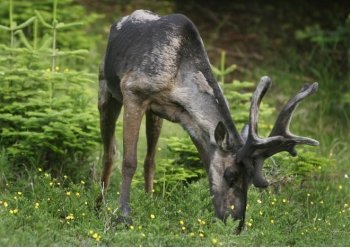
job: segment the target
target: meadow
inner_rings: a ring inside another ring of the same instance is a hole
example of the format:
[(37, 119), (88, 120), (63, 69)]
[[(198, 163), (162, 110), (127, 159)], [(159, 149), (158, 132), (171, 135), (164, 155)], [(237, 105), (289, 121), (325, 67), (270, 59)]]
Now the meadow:
[[(286, 153), (279, 154), (266, 161), (263, 172), (272, 184), (266, 189), (249, 188), (245, 228), (240, 235), (235, 235), (236, 222), (230, 220), (225, 224), (214, 217), (214, 212), (209, 192), (208, 180), (192, 144), (180, 126), (165, 121), (158, 147), (154, 194), (149, 195), (144, 192), (142, 165), (146, 149), (144, 123), (141, 128), (139, 144), (138, 168), (133, 184), (131, 202), (133, 223), (129, 226), (116, 224), (121, 176), (122, 120), (118, 119), (116, 132), (117, 150), (114, 169), (108, 194), (99, 213), (95, 209), (94, 203), (101, 190), (99, 183), (102, 149), (99, 136), (99, 123), (97, 105), (98, 81), (97, 70), (102, 52), (92, 44), (105, 44), (101, 33), (95, 34), (97, 24), (108, 30), (110, 24), (97, 13), (86, 12), (84, 8), (70, 0), (34, 2), (17, 1), (2, 1), (0, 15), (0, 105), (0, 246), (350, 246), (350, 186), (349, 153), (350, 129), (349, 112), (350, 106), (348, 75), (339, 69), (330, 56), (337, 48), (318, 32), (318, 40), (325, 39), (323, 46), (311, 42), (313, 51), (300, 58), (294, 49), (286, 50), (283, 57), (254, 68), (245, 78), (231, 80), (237, 68), (225, 59), (225, 53), (217, 53), (213, 70), (221, 84), (230, 105), (233, 117), (241, 128), (248, 118), (249, 99), (260, 76), (267, 74), (272, 76), (274, 84), (262, 106), (260, 130), (263, 134), (267, 133), (282, 103), (299, 89), (304, 81), (318, 81), (320, 85), (319, 91), (300, 105), (292, 121), (293, 132), (312, 137), (320, 141), (320, 146), (311, 148), (297, 147), (299, 154), (295, 159)], [(348, 37), (339, 31), (350, 27), (348, 22), (338, 24), (340, 41), (348, 42)], [(301, 60), (306, 58), (315, 61), (305, 70)], [(307, 39), (311, 32), (303, 29), (298, 35)], [(75, 15), (71, 14), (73, 7)]]

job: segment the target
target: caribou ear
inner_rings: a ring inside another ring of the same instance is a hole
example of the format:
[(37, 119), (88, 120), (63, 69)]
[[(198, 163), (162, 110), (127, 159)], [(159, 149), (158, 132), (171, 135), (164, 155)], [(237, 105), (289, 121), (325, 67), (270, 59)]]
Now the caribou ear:
[(217, 125), (215, 129), (214, 135), (215, 139), (216, 142), (219, 147), (223, 150), (227, 151), (229, 146), (228, 145), (229, 135), (228, 137), (228, 132), (224, 124), (220, 121)]

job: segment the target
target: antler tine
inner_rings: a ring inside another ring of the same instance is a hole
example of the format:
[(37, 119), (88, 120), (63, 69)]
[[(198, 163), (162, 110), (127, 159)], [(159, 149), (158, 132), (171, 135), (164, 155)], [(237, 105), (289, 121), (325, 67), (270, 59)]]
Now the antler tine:
[[(269, 137), (278, 136), (282, 136), (292, 141), (296, 144), (303, 144), (315, 146), (319, 145), (319, 142), (313, 139), (307, 137), (303, 137), (294, 135), (289, 131), (289, 127), (293, 113), (296, 108), (300, 102), (308, 96), (312, 94), (317, 91), (318, 87), (318, 83), (316, 82), (310, 85), (306, 84), (302, 88), (294, 97), (289, 100), (280, 113), (270, 134)], [(290, 151), (289, 151), (291, 155), (297, 155), (292, 146)]]
[(257, 137), (258, 131), (258, 127), (257, 127), (259, 115), (259, 107), (262, 99), (271, 85), (271, 81), (269, 77), (265, 76), (263, 77), (262, 77), (253, 95), (251, 102), (249, 127), (249, 131), (248, 135), (250, 136)]
[(238, 152), (236, 156), (237, 161), (240, 162), (244, 159), (246, 154), (252, 153), (255, 147), (259, 142), (261, 140), (258, 136), (258, 127), (259, 111), (259, 107), (262, 99), (271, 85), (271, 80), (267, 75), (261, 78), (259, 83), (252, 97), (251, 102), (249, 121), (248, 128), (246, 125), (243, 132), (245, 137), (241, 137), (246, 141), (244, 145)]

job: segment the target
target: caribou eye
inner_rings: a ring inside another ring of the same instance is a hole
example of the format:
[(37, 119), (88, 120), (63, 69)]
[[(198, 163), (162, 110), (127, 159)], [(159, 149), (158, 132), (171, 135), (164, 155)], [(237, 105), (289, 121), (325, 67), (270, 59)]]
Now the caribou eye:
[(225, 179), (227, 183), (231, 184), (232, 182), (236, 181), (239, 175), (239, 171), (237, 169), (230, 167), (226, 169), (225, 168), (224, 175), (224, 179)]

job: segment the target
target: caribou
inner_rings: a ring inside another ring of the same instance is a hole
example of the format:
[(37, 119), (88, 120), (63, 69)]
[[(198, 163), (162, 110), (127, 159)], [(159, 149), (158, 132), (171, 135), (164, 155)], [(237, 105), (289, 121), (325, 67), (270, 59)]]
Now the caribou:
[(294, 135), (288, 130), (292, 115), (298, 103), (318, 89), (318, 83), (307, 84), (288, 101), (279, 114), (270, 135), (266, 138), (259, 137), (258, 129), (259, 106), (263, 97), (271, 85), (271, 79), (265, 75), (261, 78), (251, 99), (249, 121), (240, 133), (231, 116), (227, 101), (211, 70), (210, 63), (200, 35), (195, 25), (183, 14), (173, 14), (161, 16), (146, 10), (136, 10), (131, 14), (122, 18), (111, 26), (106, 52), (99, 73), (99, 99), (100, 127), (104, 150), (103, 157), (103, 169), (101, 178), (102, 192), (96, 200), (96, 206), (99, 207), (105, 195), (112, 169), (115, 149), (115, 130), (116, 122), (123, 105), (123, 145), (122, 178), (119, 202), (120, 217), (130, 224), (130, 202), (131, 182), (137, 167), (137, 146), (141, 121), (146, 116), (147, 153), (144, 162), (145, 192), (152, 192), (155, 167), (156, 146), (161, 130), (163, 119), (180, 124), (186, 130), (197, 149), (208, 175), (210, 189), (216, 217), (224, 221), (229, 217), (239, 221), (236, 232), (240, 233), (244, 226), (248, 189), (250, 185), (263, 188), (270, 184), (262, 175), (263, 161), (275, 154), (284, 151), (296, 156), (295, 146), (301, 144), (316, 146), (320, 143), (314, 139)]

